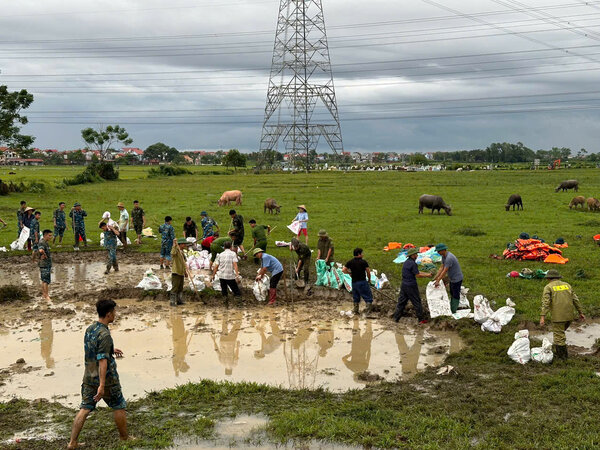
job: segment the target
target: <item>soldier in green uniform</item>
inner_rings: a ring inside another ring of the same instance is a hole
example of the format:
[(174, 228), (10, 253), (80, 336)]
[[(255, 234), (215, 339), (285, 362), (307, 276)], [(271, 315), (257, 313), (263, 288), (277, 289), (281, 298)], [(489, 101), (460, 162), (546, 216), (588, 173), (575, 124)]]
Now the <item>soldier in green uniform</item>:
[[(267, 239), (267, 235), (270, 234), (271, 227), (267, 225), (257, 225), (256, 220), (252, 218), (249, 222), (252, 229), (253, 245), (254, 248), (261, 248), (266, 252), (268, 243)], [(258, 258), (254, 258), (254, 262), (258, 264), (260, 261)]]
[(309, 270), (311, 258), (311, 251), (307, 244), (300, 243), (298, 239), (294, 238), (291, 241), (290, 250), (295, 251), (298, 257), (298, 263), (295, 272), (295, 278), (299, 279), (300, 274), (303, 270), (303, 278), (305, 285), (309, 280)]
[(39, 254), (39, 258), (38, 265), (40, 269), (41, 288), (42, 294), (42, 298), (51, 302), (49, 295), (49, 285), (51, 281), (52, 262), (49, 244), (48, 243), (52, 237), (52, 231), (47, 229), (42, 232), (42, 238), (37, 247), (37, 251)]
[(74, 242), (74, 250), (79, 250), (79, 239), (81, 238), (84, 244), (84, 247), (87, 247), (87, 242), (85, 228), (85, 224), (84, 220), (87, 215), (87, 211), (83, 210), (80, 203), (76, 202), (70, 212), (69, 215), (73, 222)]
[(25, 215), (25, 210), (27, 207), (27, 205), (25, 201), (21, 201), (20, 203), (20, 207), (17, 211), (16, 216), (17, 214), (18, 226), (18, 231), (17, 238), (19, 238), (22, 229), (24, 224), (23, 223), (23, 219)]
[(108, 226), (104, 221), (99, 224), (99, 228), (103, 230), (104, 240), (104, 246), (107, 250), (108, 254), (107, 260), (106, 269), (104, 273), (107, 274), (110, 272), (111, 267), (113, 267), (115, 272), (119, 270), (117, 259), (117, 238), (120, 233), (117, 227), (112, 227)]
[(143, 228), (145, 228), (146, 224), (145, 212), (139, 205), (139, 200), (134, 200), (133, 204), (134, 206), (131, 212), (131, 216), (134, 229), (137, 236), (136, 241), (137, 244), (141, 244), (142, 232)]
[(41, 212), (36, 210), (30, 224), (30, 235), (29, 239), (31, 243), (31, 246), (33, 250), (33, 256), (36, 257), (39, 242), (41, 237), (40, 234), (40, 224)]
[(545, 278), (551, 280), (544, 288), (542, 298), (542, 306), (540, 322), (542, 326), (545, 324), (545, 317), (549, 311), (551, 315), (554, 346), (554, 350), (557, 356), (561, 359), (567, 359), (568, 357), (565, 332), (568, 328), (574, 319), (574, 310), (577, 310), (580, 320), (585, 320), (580, 301), (569, 284), (560, 280), (562, 278), (558, 271), (553, 269), (548, 271)]
[(223, 237), (218, 239), (217, 239), (212, 242), (210, 247), (211, 255), (211, 261), (210, 268), (212, 271), (212, 264), (215, 260), (218, 254), (224, 251), (224, 246), (225, 242), (232, 242), (232, 239), (228, 237)]
[[(233, 209), (229, 211), (229, 214), (232, 219), (232, 225), (233, 229), (229, 233), (232, 239), (234, 248), (233, 247), (233, 251), (237, 254), (239, 249), (244, 255), (245, 251), (243, 246), (244, 234), (245, 233), (244, 226), (243, 217), (235, 212)], [(246, 259), (246, 257), (242, 255), (242, 259)]]
[(115, 357), (119, 358), (123, 356), (123, 352), (115, 347), (108, 325), (115, 321), (116, 313), (116, 303), (108, 298), (97, 302), (96, 307), (99, 319), (87, 328), (84, 337), (85, 370), (81, 387), (82, 403), (73, 423), (70, 441), (67, 449), (79, 448), (78, 437), (89, 414), (95, 409), (98, 402), (103, 399), (108, 406), (113, 410), (113, 415), (121, 441), (130, 439), (127, 431), (126, 410), (127, 403), (122, 393)]
[(59, 244), (61, 246), (64, 233), (67, 227), (66, 223), (65, 202), (59, 202), (58, 207), (53, 214), (54, 231), (53, 240), (53, 245), (55, 242), (57, 237), (59, 237)]

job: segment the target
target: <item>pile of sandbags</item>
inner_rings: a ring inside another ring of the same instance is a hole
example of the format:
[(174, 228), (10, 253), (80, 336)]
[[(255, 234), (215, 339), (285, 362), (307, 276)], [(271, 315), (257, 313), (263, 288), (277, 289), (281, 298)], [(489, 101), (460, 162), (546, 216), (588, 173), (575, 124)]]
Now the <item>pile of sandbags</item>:
[(210, 254), (207, 250), (197, 251), (189, 249), (186, 253), (186, 264), (188, 269), (195, 270), (210, 269)]
[(513, 317), (515, 313), (515, 305), (509, 298), (506, 302), (506, 306), (501, 307), (497, 311), (493, 311), (487, 299), (481, 295), (477, 295), (474, 299), (474, 319), (476, 322), (481, 324), (481, 330), (496, 333), (500, 333), (503, 326), (507, 325)]
[(515, 340), (508, 350), (507, 353), (512, 360), (523, 365), (532, 360), (536, 362), (547, 364), (551, 363), (553, 359), (552, 345), (548, 339), (544, 338), (541, 347), (530, 348), (529, 331), (525, 329), (515, 333)]
[(145, 290), (157, 290), (162, 289), (162, 284), (159, 278), (153, 273), (151, 269), (148, 269), (145, 274), (143, 278), (140, 282), (135, 288), (141, 288)]

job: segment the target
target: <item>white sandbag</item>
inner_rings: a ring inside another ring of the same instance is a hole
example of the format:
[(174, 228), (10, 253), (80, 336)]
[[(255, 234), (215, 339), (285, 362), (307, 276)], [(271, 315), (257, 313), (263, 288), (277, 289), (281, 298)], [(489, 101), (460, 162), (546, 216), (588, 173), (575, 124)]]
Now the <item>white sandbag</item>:
[(481, 330), (484, 331), (492, 332), (497, 334), (501, 332), (502, 326), (498, 320), (493, 317), (491, 317), (486, 320), (481, 326)]
[(287, 227), (290, 231), (296, 235), (297, 235), (301, 227), (301, 223), (298, 221), (294, 221), (289, 225)]
[(291, 244), (291, 242), (281, 241), (275, 241), (275, 245), (278, 247), (289, 247)]
[(515, 340), (508, 350), (507, 353), (510, 358), (514, 361), (520, 364), (525, 364), (530, 361), (531, 357), (529, 334), (529, 330), (519, 330), (515, 335)]
[(206, 287), (206, 285), (202, 276), (201, 275), (197, 275), (193, 278), (194, 279), (189, 281), (189, 285), (190, 289), (198, 291), (203, 291)]
[(482, 295), (476, 295), (473, 300), (474, 310), (474, 320), (478, 323), (482, 324), (488, 320), (492, 316), (494, 312), (490, 305), (488, 300)]
[(466, 286), (461, 286), (460, 297), (459, 302), (458, 309), (466, 309), (466, 308), (470, 309), (471, 307), (469, 301), (467, 297), (467, 293), (469, 292), (469, 288), (464, 287)]
[(452, 317), (457, 320), (463, 319), (464, 318), (468, 318), (472, 319), (474, 316), (470, 309), (460, 309), (456, 311), (458, 312), (452, 314)]
[(6, 247), (0, 247), (0, 252), (7, 252), (7, 251)]
[(507, 298), (506, 301), (506, 306), (513, 307), (513, 308), (517, 306), (516, 305), (510, 298)]
[(141, 288), (145, 290), (155, 290), (162, 289), (162, 284), (159, 278), (151, 271), (153, 270), (148, 270), (145, 274), (143, 279), (141, 281), (136, 287)]
[(503, 326), (507, 325), (515, 314), (515, 309), (509, 306), (505, 306), (500, 308), (496, 311), (482, 324), (481, 329), (483, 331), (487, 331), (495, 333), (500, 333)]
[(375, 288), (379, 290), (384, 288), (388, 286), (389, 285), (389, 281), (387, 277), (383, 272), (380, 277), (377, 280), (375, 284)]
[[(104, 247), (104, 232), (100, 233), (100, 246)], [(117, 247), (119, 247), (123, 245), (118, 236), (117, 239)], [(131, 246), (131, 242), (129, 238), (127, 238), (127, 244)], [(89, 239), (88, 242), (91, 242)]]
[(265, 274), (259, 281), (255, 281), (253, 287), (253, 292), (257, 301), (261, 302), (266, 301), (269, 292), (269, 288), (270, 278)]
[(426, 290), (426, 297), (431, 319), (440, 316), (452, 316), (449, 299), (444, 284), (440, 283), (439, 287), (435, 287), (435, 283), (432, 281), (428, 283)]
[(24, 248), (26, 244), (29, 237), (30, 232), (29, 228), (24, 226), (22, 229), (18, 239), (11, 243), (10, 246), (11, 250), (24, 250)]
[(550, 341), (546, 338), (544, 338), (542, 343), (542, 347), (536, 347), (531, 349), (531, 359), (536, 362), (547, 364), (551, 363), (553, 359), (552, 345)]

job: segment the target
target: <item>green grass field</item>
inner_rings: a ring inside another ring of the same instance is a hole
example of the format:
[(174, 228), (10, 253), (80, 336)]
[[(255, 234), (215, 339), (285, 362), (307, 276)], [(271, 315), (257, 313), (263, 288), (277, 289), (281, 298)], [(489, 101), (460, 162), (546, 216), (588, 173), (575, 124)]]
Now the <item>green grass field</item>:
[[(226, 230), (229, 224), (228, 207), (218, 208), (216, 202), (223, 190), (240, 189), (244, 194), (244, 205), (236, 209), (246, 218), (277, 227), (270, 242), (292, 238), (286, 227), (296, 213), (296, 204), (308, 205), (310, 244), (314, 249), (318, 229), (327, 229), (335, 243), (336, 261), (350, 260), (354, 246), (362, 247), (371, 266), (385, 272), (398, 288), (400, 268), (392, 262), (397, 253), (381, 251), (388, 241), (412, 242), (417, 245), (445, 242), (460, 261), (471, 294), (482, 294), (501, 305), (508, 296), (516, 302), (517, 315), (499, 336), (481, 332), (473, 321), (462, 321), (456, 326), (469, 346), (448, 360), (459, 372), (457, 377), (439, 377), (430, 369), (409, 382), (385, 384), (343, 394), (332, 394), (319, 391), (288, 391), (254, 385), (205, 382), (159, 393), (131, 403), (130, 414), (133, 433), (143, 439), (140, 445), (156, 447), (169, 445), (173, 436), (180, 433), (210, 434), (212, 420), (233, 414), (262, 412), (270, 416), (269, 437), (276, 440), (315, 438), (377, 447), (436, 448), (591, 448), (600, 444), (599, 413), (600, 378), (595, 374), (600, 368), (598, 356), (575, 357), (565, 364), (519, 366), (508, 359), (506, 352), (520, 323), (538, 320), (543, 280), (506, 279), (507, 272), (525, 267), (549, 269), (549, 265), (490, 259), (489, 254), (500, 252), (523, 231), (552, 241), (561, 236), (570, 244), (564, 255), (571, 261), (558, 269), (575, 288), (590, 318), (600, 314), (598, 255), (600, 250), (591, 237), (600, 232), (600, 213), (569, 210), (568, 204), (574, 193), (554, 193), (554, 187), (562, 180), (574, 178), (580, 180), (580, 195), (600, 197), (599, 170), (406, 173), (350, 173), (202, 175), (209, 168), (194, 169), (195, 174), (169, 178), (146, 179), (147, 168), (121, 168), (121, 181), (49, 190), (42, 194), (15, 194), (0, 198), (0, 214), (11, 226), (0, 232), (0, 247), (16, 239), (16, 210), (22, 198), (43, 212), (43, 227), (51, 225), (51, 213), (58, 201), (81, 202), (88, 213), (88, 236), (98, 242), (97, 222), (105, 209), (117, 215), (116, 203), (140, 200), (155, 231), (165, 215), (172, 215), (178, 234), (186, 214), (198, 219), (201, 210), (207, 210)], [(64, 427), (71, 421), (71, 411), (59, 406), (21, 402), (0, 405), (6, 424), (0, 428), (0, 439), (51, 411)], [(0, 169), (0, 178), (14, 181), (39, 179), (52, 185), (64, 177), (76, 174), (81, 168), (43, 168), (22, 169), (9, 177), (7, 168)], [(453, 216), (418, 214), (418, 197), (425, 193), (442, 195), (453, 208)], [(102, 442), (103, 427), (111, 427), (109, 412), (102, 412), (85, 426), (87, 442)], [(505, 212), (504, 204), (512, 192), (522, 195), (525, 211)], [(283, 206), (281, 216), (263, 215), (263, 201), (272, 196)], [(486, 233), (476, 237), (462, 235), (459, 231), (468, 226)], [(141, 251), (158, 252), (159, 242), (151, 241)], [(274, 256), (289, 258), (289, 251), (272, 247)], [(583, 280), (574, 276), (581, 268), (588, 276)], [(30, 443), (28, 448), (42, 448), (44, 443)], [(183, 411), (188, 415), (174, 421), (175, 414)], [(115, 441), (103, 441), (106, 447), (118, 446)], [(252, 246), (247, 227), (246, 248)], [(196, 419), (202, 413), (207, 419)]]

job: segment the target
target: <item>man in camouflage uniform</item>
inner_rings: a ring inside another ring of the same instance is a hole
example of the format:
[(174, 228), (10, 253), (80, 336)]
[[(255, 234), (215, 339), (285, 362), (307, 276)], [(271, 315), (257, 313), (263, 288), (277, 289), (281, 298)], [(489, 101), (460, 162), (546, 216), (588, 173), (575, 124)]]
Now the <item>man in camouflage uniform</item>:
[(208, 216), (206, 211), (201, 211), (201, 226), (203, 231), (202, 240), (210, 236), (214, 235), (215, 231), (219, 232), (219, 227), (217, 223), (213, 218)]
[(553, 334), (554, 350), (558, 358), (566, 360), (568, 356), (565, 331), (567, 330), (574, 318), (574, 310), (577, 310), (580, 320), (585, 320), (581, 303), (569, 284), (559, 280), (562, 278), (560, 274), (557, 270), (552, 269), (547, 272), (545, 278), (551, 280), (544, 288), (542, 298), (542, 305), (540, 323), (543, 327), (545, 323), (545, 317), (549, 311), (552, 317), (552, 328)]
[(133, 204), (134, 206), (131, 212), (131, 216), (134, 229), (137, 236), (136, 243), (141, 245), (142, 231), (144, 227), (145, 229), (146, 223), (145, 212), (139, 205), (139, 200), (134, 200)]
[(23, 219), (25, 215), (25, 210), (27, 206), (26, 202), (25, 201), (21, 201), (20, 203), (20, 207), (17, 211), (16, 216), (17, 214), (18, 226), (18, 231), (17, 238), (19, 238), (23, 227)]
[(40, 269), (40, 273), (42, 298), (51, 302), (49, 295), (49, 285), (51, 281), (52, 262), (49, 244), (48, 243), (52, 237), (52, 231), (47, 229), (42, 232), (42, 238), (37, 247), (37, 252), (39, 255), (38, 265)]
[(110, 227), (104, 222), (99, 223), (99, 228), (103, 230), (104, 242), (104, 247), (108, 250), (108, 255), (106, 269), (104, 273), (107, 274), (110, 272), (110, 268), (113, 267), (115, 272), (119, 270), (117, 259), (117, 238), (120, 233), (118, 229), (114, 227)]
[(169, 268), (170, 263), (172, 259), (171, 252), (175, 238), (175, 230), (171, 224), (172, 220), (172, 216), (165, 216), (165, 223), (160, 226), (158, 231), (161, 235), (160, 263), (160, 269)]
[(53, 214), (54, 230), (53, 244), (54, 244), (57, 236), (59, 237), (59, 244), (61, 246), (64, 233), (67, 227), (66, 223), (65, 202), (61, 202), (58, 204), (59, 208), (55, 210)]
[[(232, 225), (233, 229), (229, 233), (232, 239), (233, 243), (233, 251), (238, 255), (238, 247), (242, 254), (246, 253), (243, 246), (244, 234), (244, 227), (243, 216), (237, 214), (235, 210), (230, 210), (229, 214), (232, 219)], [(241, 259), (246, 259), (246, 255), (243, 255)]]
[(41, 217), (41, 212), (36, 210), (30, 224), (30, 235), (29, 240), (30, 240), (34, 258), (36, 257), (37, 250), (38, 248), (38, 244), (40, 240), (40, 226), (39, 222)]
[(74, 242), (74, 250), (79, 250), (79, 238), (81, 237), (85, 247), (87, 247), (87, 243), (84, 218), (87, 216), (87, 212), (83, 210), (79, 202), (76, 202), (70, 212), (69, 215), (73, 222)]
[(79, 447), (78, 438), (89, 413), (95, 409), (98, 402), (103, 399), (108, 406), (113, 409), (113, 415), (121, 440), (125, 441), (129, 439), (127, 425), (125, 409), (127, 405), (122, 393), (115, 358), (123, 356), (123, 351), (115, 349), (108, 325), (114, 321), (116, 316), (115, 308), (117, 304), (112, 300), (105, 299), (97, 301), (96, 306), (99, 317), (97, 321), (86, 329), (84, 340), (85, 362), (85, 368), (81, 390), (82, 396), (82, 402), (73, 424), (70, 441), (67, 448), (74, 449)]

